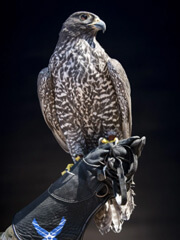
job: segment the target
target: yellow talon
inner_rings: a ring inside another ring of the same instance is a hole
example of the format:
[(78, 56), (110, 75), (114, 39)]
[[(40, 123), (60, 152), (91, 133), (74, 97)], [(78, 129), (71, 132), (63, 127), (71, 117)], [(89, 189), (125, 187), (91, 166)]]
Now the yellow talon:
[(101, 140), (103, 141), (100, 141), (104, 144), (115, 142), (116, 143), (119, 141), (117, 137), (116, 137), (112, 140), (110, 140), (110, 141), (105, 138)]
[(71, 167), (75, 164), (69, 164), (65, 167), (67, 168), (62, 172), (61, 171), (61, 175), (63, 175), (68, 171), (70, 171)]
[(119, 141), (119, 140), (116, 136), (114, 139), (115, 140), (110, 141), (113, 142), (115, 142), (116, 145)]
[(63, 172), (61, 172), (62, 177), (66, 172), (65, 169)]
[[(61, 171), (61, 175), (63, 175), (67, 172), (70, 172), (71, 168), (74, 164), (72, 163), (73, 164), (69, 164), (65, 167), (67, 168), (62, 172)], [(75, 159), (77, 161), (79, 161), (81, 158), (82, 157), (78, 155)]]
[(104, 144), (106, 144), (110, 142), (108, 140), (104, 138), (104, 140), (103, 138), (101, 142)]

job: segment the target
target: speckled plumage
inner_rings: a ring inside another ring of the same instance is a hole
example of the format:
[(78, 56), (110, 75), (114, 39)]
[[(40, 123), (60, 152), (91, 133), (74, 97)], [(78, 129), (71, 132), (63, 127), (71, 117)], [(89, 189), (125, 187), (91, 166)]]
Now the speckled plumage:
[[(65, 22), (60, 32), (59, 39), (54, 52), (51, 57), (49, 63), (48, 68), (43, 69), (40, 73), (38, 79), (38, 94), (43, 115), (47, 124), (52, 131), (58, 142), (64, 150), (69, 152), (74, 160), (76, 155), (84, 155), (97, 146), (99, 137), (108, 138), (111, 134), (121, 139), (131, 136), (131, 110), (130, 87), (126, 74), (122, 66), (117, 60), (111, 59), (96, 40), (96, 35), (99, 30), (105, 30), (105, 23), (94, 14), (86, 12), (76, 12), (69, 17)], [(85, 14), (88, 19), (84, 19)]]
[[(121, 139), (129, 136), (131, 131), (131, 122), (130, 89), (127, 77), (121, 65), (117, 61), (110, 58), (96, 40), (95, 37), (97, 30), (80, 32), (76, 37), (77, 33), (68, 29), (66, 21), (60, 33), (60, 37), (54, 52), (50, 60), (48, 68), (42, 70), (39, 75), (38, 82), (38, 89), (39, 97), (43, 114), (48, 125), (53, 132), (60, 145), (74, 157), (77, 155), (84, 155), (97, 146), (99, 137), (104, 137), (108, 138), (109, 135), (114, 135)], [(95, 19), (98, 16), (93, 15)], [(70, 19), (74, 16), (73, 14)]]

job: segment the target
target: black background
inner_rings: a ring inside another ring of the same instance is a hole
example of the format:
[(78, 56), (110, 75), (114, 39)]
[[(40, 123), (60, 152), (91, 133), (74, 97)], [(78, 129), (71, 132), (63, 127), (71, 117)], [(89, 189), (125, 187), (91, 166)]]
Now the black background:
[(45, 123), (41, 113), (37, 96), (36, 84), (38, 72), (48, 65), (49, 59), (55, 47), (60, 29), (62, 24), (71, 13), (80, 10), (90, 11), (100, 16), (107, 24), (107, 30), (105, 34), (99, 33), (97, 39), (109, 55), (119, 60), (125, 68), (131, 84), (132, 92), (133, 116), (133, 135), (147, 136), (147, 144), (139, 161), (139, 168), (135, 178), (136, 182), (136, 196), (135, 201), (137, 206), (130, 220), (125, 223), (121, 234), (108, 234), (102, 238), (91, 222), (85, 234), (85, 240), (95, 239), (152, 240), (180, 239), (179, 234), (179, 172), (180, 162), (178, 153), (179, 143), (179, 88), (178, 49), (179, 45), (178, 6), (175, 2), (166, 0), (126, 1), (62, 1), (58, 0), (30, 1), (6, 1), (1, 8), (1, 82), (1, 141), (0, 194), (0, 230), (2, 231), (10, 225), (14, 214), (42, 193), (51, 183), (57, 179), (67, 163), (71, 162), (70, 156), (63, 151), (59, 146)]

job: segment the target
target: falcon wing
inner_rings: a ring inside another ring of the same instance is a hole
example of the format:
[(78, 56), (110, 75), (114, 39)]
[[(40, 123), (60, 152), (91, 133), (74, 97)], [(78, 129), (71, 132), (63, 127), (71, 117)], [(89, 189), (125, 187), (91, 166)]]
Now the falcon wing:
[(113, 59), (109, 59), (107, 63), (109, 74), (113, 83), (116, 93), (119, 105), (119, 108), (121, 116), (121, 122), (123, 138), (127, 138), (131, 136), (132, 127), (132, 123), (131, 106), (130, 85), (126, 74), (122, 66), (117, 60)]
[(69, 152), (66, 142), (66, 140), (60, 127), (59, 124), (56, 114), (56, 112), (54, 100), (54, 91), (53, 82), (51, 78), (51, 76), (48, 71), (48, 68), (45, 68), (39, 73), (37, 85), (38, 87), (38, 95), (41, 109), (45, 120), (48, 126), (51, 130), (55, 137), (57, 141), (63, 149), (67, 152)]

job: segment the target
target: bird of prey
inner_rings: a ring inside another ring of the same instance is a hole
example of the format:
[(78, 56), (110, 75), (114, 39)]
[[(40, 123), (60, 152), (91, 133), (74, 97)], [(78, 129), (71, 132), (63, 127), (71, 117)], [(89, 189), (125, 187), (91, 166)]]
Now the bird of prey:
[[(90, 152), (93, 148), (97, 147), (99, 138), (102, 137), (111, 140), (115, 137), (121, 139), (130, 137), (132, 124), (130, 88), (129, 82), (125, 72), (122, 66), (117, 60), (110, 58), (95, 38), (99, 30), (106, 31), (106, 25), (97, 15), (84, 11), (73, 13), (64, 23), (60, 32), (58, 41), (53, 54), (50, 59), (48, 67), (44, 69), (39, 73), (38, 80), (38, 93), (41, 109), (45, 120), (61, 147), (66, 151), (70, 153), (74, 161), (79, 156), (83, 156)], [(122, 214), (126, 212), (126, 216), (131, 213), (133, 206), (132, 198), (130, 197), (129, 205), (123, 210), (118, 206), (116, 202), (107, 204), (102, 212), (102, 216), (98, 216), (96, 223), (101, 232), (106, 232), (112, 229), (116, 232), (120, 231), (121, 225), (123, 221)], [(119, 211), (119, 215), (115, 216), (117, 211)], [(113, 218), (118, 220), (116, 224)]]

